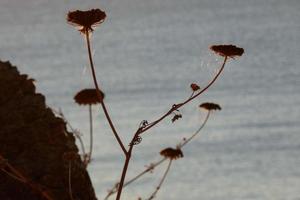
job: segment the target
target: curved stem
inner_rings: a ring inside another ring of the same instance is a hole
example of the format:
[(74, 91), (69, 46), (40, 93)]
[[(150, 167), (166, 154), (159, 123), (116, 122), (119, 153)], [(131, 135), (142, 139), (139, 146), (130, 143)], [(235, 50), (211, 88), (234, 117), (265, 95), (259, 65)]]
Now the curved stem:
[[(86, 156), (84, 144), (81, 138), (78, 134), (74, 134), (77, 139), (79, 140), (82, 151), (83, 157), (84, 162), (85, 160), (85, 156)], [(72, 132), (74, 133), (73, 130)]]
[(71, 161), (69, 161), (69, 165), (68, 176), (69, 192), (70, 199), (73, 200), (72, 190), (71, 177)]
[(174, 106), (166, 113), (158, 119), (155, 121), (151, 123), (145, 128), (140, 131), (140, 135), (141, 134), (145, 132), (160, 122), (169, 115), (175, 110), (180, 108), (181, 107), (194, 99), (207, 90), (217, 79), (223, 70), (225, 66), (227, 59), (227, 55), (224, 59), (223, 63), (220, 69), (213, 79), (210, 81), (208, 85), (196, 94), (193, 96), (189, 98), (185, 101), (181, 103), (177, 104)]
[(101, 105), (106, 117), (113, 132), (113, 133), (117, 140), (125, 155), (127, 154), (126, 147), (125, 149), (124, 145), (121, 140), (115, 128), (107, 110), (101, 95), (99, 86), (98, 85), (95, 72), (92, 56), (91, 49), (90, 41), (89, 36), (89, 30), (85, 30), (85, 33), (87, 45), (89, 58), (92, 74), (93, 79), (94, 83), (97, 93), (98, 98), (101, 100)]
[(172, 163), (172, 159), (170, 159), (166, 170), (162, 178), (159, 183), (159, 184), (156, 188), (155, 190), (147, 200), (151, 200), (154, 199), (157, 193), (161, 187), (170, 169)]
[(208, 111), (204, 121), (201, 126), (200, 126), (196, 132), (187, 139), (183, 141), (184, 142), (180, 144), (179, 143), (178, 148), (182, 148), (184, 146), (194, 138), (202, 129), (206, 124), (210, 115), (210, 111)]

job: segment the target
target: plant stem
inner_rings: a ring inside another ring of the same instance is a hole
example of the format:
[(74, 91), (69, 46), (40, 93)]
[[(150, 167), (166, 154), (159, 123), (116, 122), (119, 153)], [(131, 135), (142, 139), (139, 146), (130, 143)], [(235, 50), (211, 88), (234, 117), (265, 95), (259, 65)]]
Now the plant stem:
[[(123, 184), (123, 188), (124, 188), (141, 177), (142, 176), (153, 169), (157, 166), (164, 162), (164, 161), (168, 159), (166, 158), (162, 158), (162, 159), (158, 161), (153, 164), (150, 164), (149, 167), (148, 167), (143, 171), (134, 177), (132, 178), (128, 181), (127, 181)], [(116, 187), (114, 187), (107, 195), (104, 199), (105, 200), (106, 200), (112, 195), (117, 192), (118, 188)]]
[(178, 145), (178, 148), (182, 148), (184, 146), (189, 142), (200, 132), (207, 122), (210, 115), (210, 109), (207, 113), (207, 114), (203, 123), (202, 124), (194, 134), (188, 138), (189, 139), (184, 140), (184, 142)]
[(88, 160), (87, 164), (88, 163), (91, 161), (93, 146), (93, 128), (92, 113), (92, 108), (91, 110), (92, 106), (90, 104), (89, 107), (89, 113), (90, 129), (90, 147)]
[(127, 155), (126, 153), (126, 158), (122, 172), (121, 178), (119, 183), (118, 186), (118, 190), (116, 198), (116, 200), (120, 200), (121, 195), (123, 187), (124, 182), (126, 175), (129, 163), (131, 156), (131, 155), (133, 148), (134, 145), (132, 143), (129, 148)]
[(69, 195), (71, 200), (73, 200), (72, 190), (71, 177), (71, 161), (69, 161), (69, 166), (68, 175), (69, 189)]
[(189, 98), (185, 101), (181, 103), (177, 104), (174, 106), (166, 113), (158, 119), (155, 121), (151, 123), (149, 123), (149, 125), (140, 131), (140, 135), (141, 134), (145, 132), (160, 122), (168, 116), (175, 110), (179, 109), (181, 107), (194, 99), (207, 90), (217, 79), (223, 70), (225, 66), (227, 59), (227, 55), (224, 59), (223, 63), (220, 69), (213, 79), (210, 81), (208, 85), (196, 94), (193, 96)]
[(159, 184), (156, 188), (155, 190), (147, 200), (151, 200), (155, 198), (155, 196), (161, 187), (170, 169), (172, 163), (172, 159), (170, 159), (166, 170), (162, 178), (159, 183)]
[(95, 72), (92, 56), (91, 52), (91, 48), (89, 36), (89, 30), (87, 29), (86, 28), (85, 33), (86, 39), (88, 51), (89, 58), (92, 74), (93, 79), (94, 83), (97, 93), (98, 98), (101, 100), (101, 105), (107, 119), (112, 130), (114, 135), (118, 142), (125, 155), (127, 154), (127, 151), (118, 134), (115, 128), (107, 110), (105, 105), (104, 100), (101, 95), (99, 86), (98, 85)]
[[(154, 163), (149, 165), (146, 169), (134, 177), (127, 181), (123, 184), (123, 188), (124, 188), (141, 177), (148, 172), (152, 170), (161, 164), (168, 159), (166, 158), (165, 157)], [(180, 148), (181, 148), (187, 144), (189, 142), (203, 129), (207, 122), (209, 118), (211, 110), (210, 112), (209, 110), (204, 120), (201, 125), (194, 134), (187, 139), (182, 142), (184, 143), (180, 143), (176, 146)], [(104, 199), (104, 200), (108, 200), (111, 195), (115, 194), (118, 190), (118, 186), (114, 186), (111, 190), (106, 196)], [(136, 135), (138, 134), (137, 132)]]

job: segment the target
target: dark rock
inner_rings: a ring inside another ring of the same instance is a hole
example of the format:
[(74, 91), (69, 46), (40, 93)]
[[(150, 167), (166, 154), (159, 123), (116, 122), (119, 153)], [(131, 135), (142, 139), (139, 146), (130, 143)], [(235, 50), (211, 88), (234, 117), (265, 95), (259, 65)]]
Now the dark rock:
[[(95, 193), (88, 174), (83, 163), (80, 158), (73, 134), (67, 131), (65, 122), (54, 115), (51, 109), (46, 106), (44, 95), (35, 93), (34, 80), (25, 75), (20, 75), (16, 67), (12, 66), (9, 62), (0, 62), (0, 163), (0, 194), (0, 200), (37, 200), (48, 199), (42, 195), (42, 191), (46, 191), (53, 200), (70, 200), (69, 190), (68, 173), (71, 161), (72, 192), (74, 200), (96, 200)], [(9, 176), (3, 171), (12, 172), (6, 163), (8, 163), (25, 177), (29, 182), (24, 183)], [(65, 152), (75, 152), (76, 156), (71, 160), (64, 159)]]

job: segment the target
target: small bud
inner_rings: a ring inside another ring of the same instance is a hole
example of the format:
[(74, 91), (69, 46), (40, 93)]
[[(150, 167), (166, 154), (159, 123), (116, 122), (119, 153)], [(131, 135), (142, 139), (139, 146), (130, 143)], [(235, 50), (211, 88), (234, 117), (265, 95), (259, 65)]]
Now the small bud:
[(194, 83), (193, 82), (190, 86), (193, 91), (194, 92), (200, 89), (199, 85), (198, 85)]

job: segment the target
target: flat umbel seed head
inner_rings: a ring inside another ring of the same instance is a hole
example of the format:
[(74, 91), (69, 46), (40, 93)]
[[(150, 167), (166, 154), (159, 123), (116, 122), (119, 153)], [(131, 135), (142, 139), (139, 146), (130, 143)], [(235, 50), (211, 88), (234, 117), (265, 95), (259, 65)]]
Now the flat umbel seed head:
[(207, 102), (206, 103), (202, 103), (202, 104), (198, 106), (201, 108), (203, 108), (209, 111), (212, 110), (221, 110), (221, 108), (218, 104)]
[(99, 9), (90, 9), (92, 10), (83, 11), (79, 10), (73, 11), (68, 12), (67, 17), (67, 22), (72, 25), (75, 26), (79, 27), (79, 31), (85, 33), (85, 31), (93, 32), (93, 27), (95, 27), (97, 25), (102, 23), (106, 17), (106, 16), (105, 12)]
[(182, 153), (181, 149), (174, 149), (170, 147), (169, 147), (165, 149), (163, 149), (160, 153), (160, 155), (165, 156), (163, 157), (168, 158), (172, 160), (176, 160), (176, 159), (184, 157), (183, 156), (183, 151)]
[(237, 56), (242, 56), (243, 52), (244, 54), (244, 49), (236, 46), (234, 45), (214, 45), (210, 47), (210, 49), (221, 56), (226, 57), (226, 56), (229, 57), (233, 58)]
[(80, 91), (74, 96), (74, 101), (80, 105), (88, 105), (97, 104), (102, 102), (105, 96), (103, 92), (101, 90), (100, 93), (101, 98), (100, 100), (97, 94), (97, 90), (95, 89), (84, 89)]

